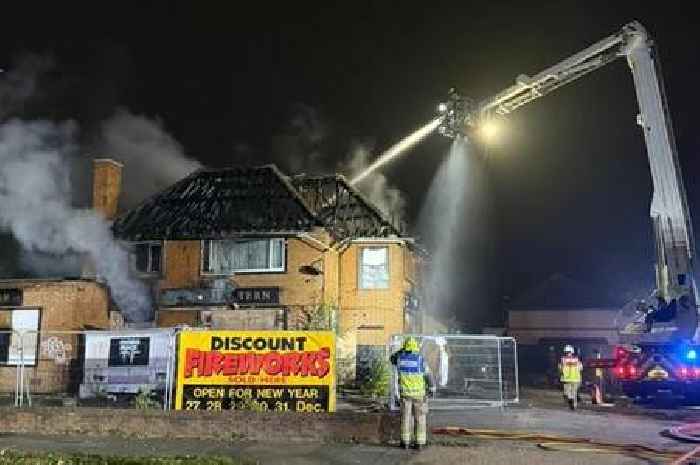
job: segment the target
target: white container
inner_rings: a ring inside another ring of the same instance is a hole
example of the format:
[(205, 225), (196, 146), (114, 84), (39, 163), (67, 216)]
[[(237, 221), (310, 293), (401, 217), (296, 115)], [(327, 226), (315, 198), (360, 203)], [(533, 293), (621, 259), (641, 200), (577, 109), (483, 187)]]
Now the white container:
[(172, 329), (126, 329), (117, 331), (86, 331), (85, 336), (85, 351), (83, 379), (80, 385), (79, 395), (81, 399), (93, 398), (99, 395), (130, 395), (137, 394), (141, 388), (164, 392), (169, 375), (168, 366), (174, 354), (174, 334)]

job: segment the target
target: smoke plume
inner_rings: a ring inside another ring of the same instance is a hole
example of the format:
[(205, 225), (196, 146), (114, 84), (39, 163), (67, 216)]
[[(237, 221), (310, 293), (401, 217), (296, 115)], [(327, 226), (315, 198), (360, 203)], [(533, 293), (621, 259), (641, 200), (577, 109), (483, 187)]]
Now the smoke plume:
[[(357, 183), (356, 187), (364, 193), (371, 202), (383, 212), (386, 216), (402, 215), (406, 206), (406, 202), (400, 190), (391, 186), (390, 185), (385, 175), (378, 171), (374, 171)], [(357, 145), (350, 152), (346, 160), (341, 166), (341, 171), (347, 174), (349, 178), (353, 178), (364, 172), (370, 165), (371, 151), (365, 146), (361, 145)]]
[[(350, 180), (365, 170), (372, 162), (372, 151), (369, 144), (354, 143), (339, 161), (338, 153), (347, 151), (347, 143), (338, 141), (340, 137), (333, 133), (332, 129), (315, 108), (300, 103), (293, 108), (293, 113), (286, 126), (273, 140), (273, 155), (276, 163), (289, 174), (302, 174), (323, 175), (339, 172), (343, 174)], [(355, 186), (378, 208), (387, 216), (402, 215), (406, 202), (400, 190), (391, 186), (386, 177), (378, 171), (374, 171)]]
[(88, 256), (96, 269), (98, 276), (105, 280), (110, 289), (112, 297), (127, 318), (134, 321), (141, 321), (148, 317), (152, 306), (148, 291), (142, 283), (129, 276), (129, 253), (114, 240), (108, 223), (90, 209), (78, 209), (71, 206), (70, 162), (77, 152), (76, 138), (77, 126), (73, 121), (60, 124), (44, 121), (26, 122), (14, 119), (0, 125), (0, 228), (10, 230), (26, 252), (35, 254), (33, 259), (42, 256), (75, 260), (75, 255)]
[(185, 156), (182, 146), (170, 135), (165, 130), (161, 121), (150, 119), (141, 115), (135, 115), (125, 108), (121, 108), (101, 124), (96, 149), (100, 157), (114, 158), (124, 164), (123, 175), (123, 193), (119, 201), (126, 207), (133, 207), (149, 196), (162, 190), (201, 167), (200, 163)]

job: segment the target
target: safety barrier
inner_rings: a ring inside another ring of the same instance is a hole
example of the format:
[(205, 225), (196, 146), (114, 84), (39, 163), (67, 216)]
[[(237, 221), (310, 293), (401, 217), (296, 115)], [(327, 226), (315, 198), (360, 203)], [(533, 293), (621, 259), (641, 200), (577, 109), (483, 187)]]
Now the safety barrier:
[(17, 331), (9, 330), (0, 330), (0, 405), (11, 405), (20, 406), (21, 402), (21, 390), (22, 344), (21, 336)]
[[(155, 328), (106, 331), (40, 331), (28, 330), (0, 331), (0, 405), (31, 406), (81, 406), (123, 408), (160, 408), (168, 411), (173, 407), (176, 355), (176, 330), (171, 328)], [(456, 406), (504, 406), (518, 401), (517, 345), (512, 338), (487, 336), (447, 335), (415, 335), (421, 340), (423, 354), (436, 380), (437, 390), (432, 402), (432, 408), (452, 408)], [(376, 344), (382, 337), (357, 337), (350, 330), (353, 337), (337, 336), (338, 385), (344, 377), (350, 381), (361, 379), (373, 366), (372, 360), (381, 359), (400, 347), (403, 336), (392, 336), (388, 347)], [(396, 378), (394, 373), (390, 405), (396, 408)]]
[[(14, 406), (81, 406), (123, 408), (161, 408), (167, 410), (172, 407), (172, 396), (175, 374), (175, 332), (169, 329), (149, 329), (145, 330), (111, 331), (0, 331), (0, 401), (12, 398)], [(12, 378), (15, 385), (9, 384)]]
[[(517, 358), (517, 344), (513, 338), (482, 335), (426, 335), (414, 334), (421, 346), (421, 352), (435, 382), (436, 388), (435, 394), (431, 399), (431, 408), (447, 408), (485, 406), (500, 407), (519, 402), (519, 388)], [(392, 378), (392, 387), (390, 391), (390, 407), (394, 410), (398, 408), (398, 382), (397, 373), (394, 368)], [(387, 349), (387, 356), (399, 350), (406, 335), (393, 335)]]

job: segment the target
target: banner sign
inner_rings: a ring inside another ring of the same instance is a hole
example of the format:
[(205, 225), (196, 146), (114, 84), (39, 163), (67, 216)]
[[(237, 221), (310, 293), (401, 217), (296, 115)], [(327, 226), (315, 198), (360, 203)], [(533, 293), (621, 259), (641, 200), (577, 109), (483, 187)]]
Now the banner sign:
[(203, 410), (251, 409), (264, 411), (335, 412), (335, 336), (333, 332), (323, 331), (184, 331), (179, 335), (176, 401), (176, 409)]

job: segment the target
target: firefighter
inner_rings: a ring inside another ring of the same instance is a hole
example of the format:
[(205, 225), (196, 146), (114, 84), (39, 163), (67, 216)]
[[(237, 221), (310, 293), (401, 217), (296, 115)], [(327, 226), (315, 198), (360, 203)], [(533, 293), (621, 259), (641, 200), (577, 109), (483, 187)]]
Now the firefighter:
[(581, 362), (574, 352), (574, 348), (570, 345), (564, 346), (564, 355), (560, 361), (559, 368), (561, 376), (560, 379), (563, 385), (564, 395), (567, 400), (571, 410), (575, 410), (577, 406), (578, 390), (582, 379), (581, 374), (583, 367)]
[(400, 403), (401, 409), (401, 446), (407, 450), (411, 444), (412, 431), (414, 431), (414, 446), (418, 451), (425, 446), (427, 441), (427, 434), (426, 419), (428, 410), (427, 395), (428, 390), (434, 395), (435, 387), (431, 374), (420, 352), (419, 344), (414, 337), (408, 337), (404, 340), (402, 349), (391, 355), (391, 363), (396, 367), (398, 374)]

